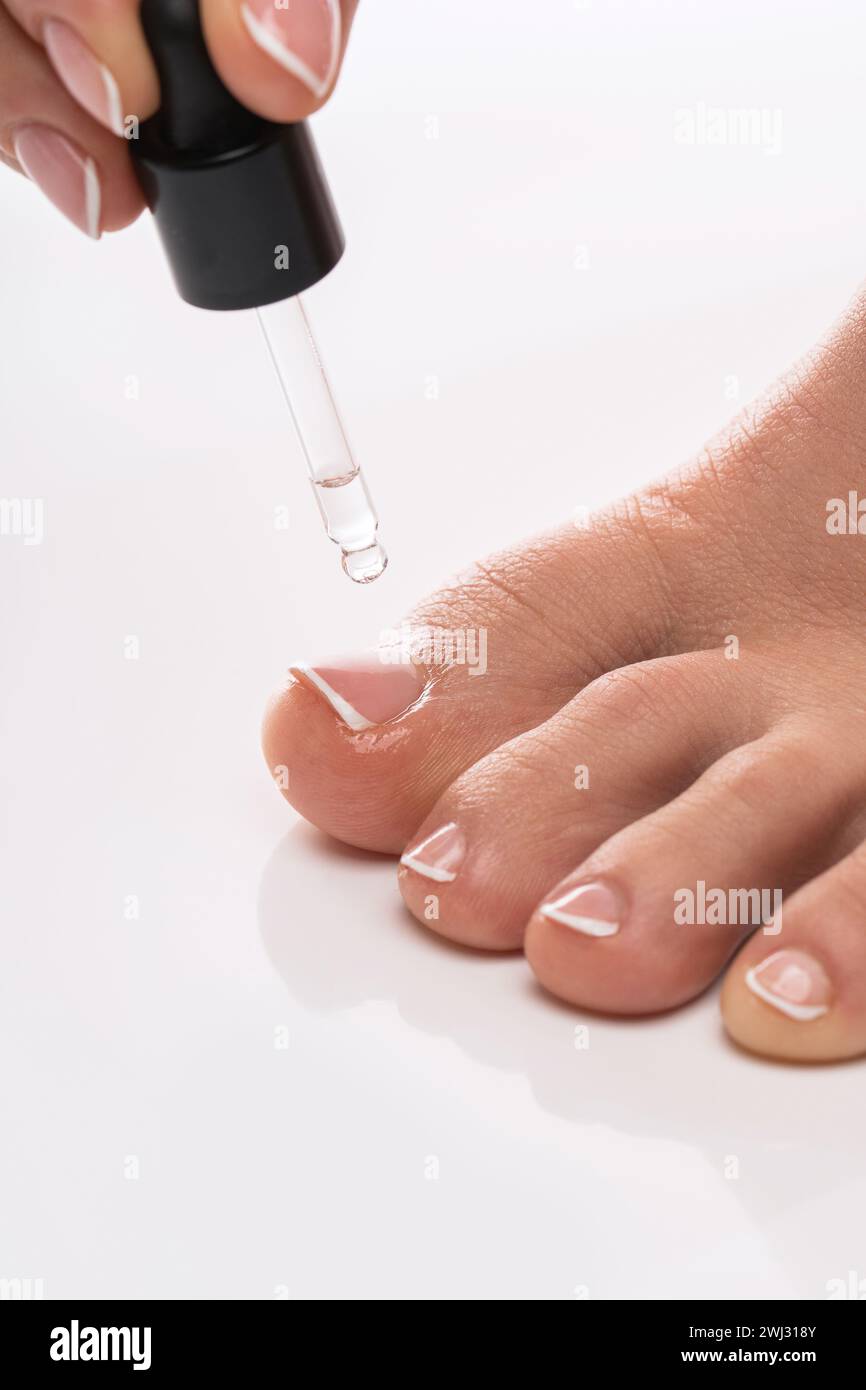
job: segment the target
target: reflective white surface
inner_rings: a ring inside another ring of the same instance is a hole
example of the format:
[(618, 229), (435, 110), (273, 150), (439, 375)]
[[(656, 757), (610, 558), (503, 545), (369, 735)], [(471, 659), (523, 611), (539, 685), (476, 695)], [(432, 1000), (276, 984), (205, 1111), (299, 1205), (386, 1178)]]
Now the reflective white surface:
[[(852, 3), (596, 3), (527, 6), (514, 0), (363, 3), (339, 94), (315, 127), (350, 244), (343, 264), (307, 301), (352, 439), (378, 501), (392, 565), (375, 586), (353, 587), (326, 539), (253, 316), (205, 316), (175, 299), (148, 223), (91, 246), (6, 170), (0, 179), (2, 495), (44, 499), (44, 543), (0, 536), (2, 611), (0, 1078), (0, 1278), (42, 1278), (47, 1296), (404, 1298), (825, 1297), (828, 1280), (866, 1276), (866, 1150), (862, 1065), (805, 1071), (748, 1060), (722, 1040), (714, 991), (680, 1014), (639, 1023), (580, 1017), (540, 994), (520, 958), (487, 958), (435, 942), (401, 911), (391, 862), (333, 845), (294, 819), (270, 784), (256, 744), (262, 703), (290, 659), (368, 643), (418, 595), (479, 553), (612, 496), (681, 460), (812, 340), (857, 284), (866, 264), (862, 185), (862, 10)], [(781, 112), (781, 146), (681, 144), (673, 137), (677, 110), (700, 120), (701, 106)]]

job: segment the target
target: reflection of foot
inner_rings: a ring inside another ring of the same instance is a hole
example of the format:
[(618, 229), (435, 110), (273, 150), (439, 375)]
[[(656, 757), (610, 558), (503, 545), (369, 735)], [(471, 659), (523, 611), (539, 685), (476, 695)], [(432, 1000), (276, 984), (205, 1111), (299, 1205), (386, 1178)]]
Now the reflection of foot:
[(680, 1004), (707, 986), (757, 920), (777, 915), (743, 947), (727, 974), (722, 999), (725, 1023), (738, 1042), (769, 1055), (810, 1059), (844, 1058), (866, 1051), (866, 854), (859, 848), (866, 763), (866, 642), (862, 616), (866, 577), (866, 536), (857, 532), (857, 492), (866, 437), (866, 298), (815, 355), (686, 470), (597, 518), (496, 556), (421, 604), (408, 621), (416, 664), (394, 660), (397, 650), (303, 666), (270, 707), (265, 724), (265, 756), (294, 806), (323, 830), (354, 845), (402, 854), (401, 891), (418, 919), (455, 940), (496, 950), (524, 946), (529, 963), (547, 989), (578, 1006), (639, 1014)]

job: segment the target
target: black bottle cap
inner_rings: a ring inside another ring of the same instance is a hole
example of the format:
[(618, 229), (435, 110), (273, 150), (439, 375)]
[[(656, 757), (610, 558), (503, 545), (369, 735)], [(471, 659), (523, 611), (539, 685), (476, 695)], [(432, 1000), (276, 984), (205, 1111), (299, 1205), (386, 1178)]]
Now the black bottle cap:
[(141, 124), (138, 139), (130, 142), (134, 162), (182, 299), (201, 308), (220, 310), (251, 308), (292, 297), (318, 282), (338, 263), (344, 248), (344, 237), (306, 122), (281, 126), (262, 119), (242, 106), (226, 89), (212, 65), (202, 34), (198, 0), (141, 0), (141, 18), (160, 79), (162, 97), (159, 112)]

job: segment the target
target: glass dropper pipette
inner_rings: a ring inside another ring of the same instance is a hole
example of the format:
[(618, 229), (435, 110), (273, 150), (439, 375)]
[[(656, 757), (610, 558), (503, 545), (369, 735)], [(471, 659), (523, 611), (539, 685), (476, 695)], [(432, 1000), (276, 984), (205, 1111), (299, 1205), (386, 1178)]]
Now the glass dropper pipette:
[(373, 581), (383, 573), (388, 559), (378, 537), (378, 518), (361, 469), (353, 457), (332, 392), (300, 295), (259, 308), (256, 312), (308, 470), (316, 500), (329, 538), (340, 547), (343, 570), (354, 582), (363, 584)]
[(223, 312), (255, 308), (301, 447), (328, 535), (340, 547), (344, 571), (357, 583), (367, 583), (382, 574), (387, 560), (377, 536), (377, 519), (365, 482), (353, 457), (299, 296), (335, 269), (346, 243), (306, 121), (278, 125), (246, 107), (226, 88), (211, 59), (202, 26), (199, 0), (141, 0), (140, 17), (160, 81), (161, 103), (157, 112), (142, 123), (130, 150), (147, 204), (152, 210), (180, 297), (201, 309)]

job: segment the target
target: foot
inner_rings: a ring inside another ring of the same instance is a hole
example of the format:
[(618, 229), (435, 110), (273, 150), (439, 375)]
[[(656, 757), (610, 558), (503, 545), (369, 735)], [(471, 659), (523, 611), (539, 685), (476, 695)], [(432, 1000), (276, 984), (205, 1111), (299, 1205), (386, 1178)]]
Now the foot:
[(738, 1044), (766, 1055), (801, 1060), (837, 1060), (866, 1052), (866, 501), (858, 532), (857, 492), (866, 493), (866, 295), (813, 354), (686, 469), (579, 527), (572, 525), (494, 557), (428, 599), (369, 654), (297, 665), (265, 715), (264, 749), (279, 786), (301, 815), (348, 844), (402, 856), (398, 882), (408, 907), (422, 923), (454, 941), (492, 949), (520, 949), (547, 990), (578, 1007), (633, 1015), (671, 1008), (697, 995), (727, 967), (721, 1000), (725, 1025)]

